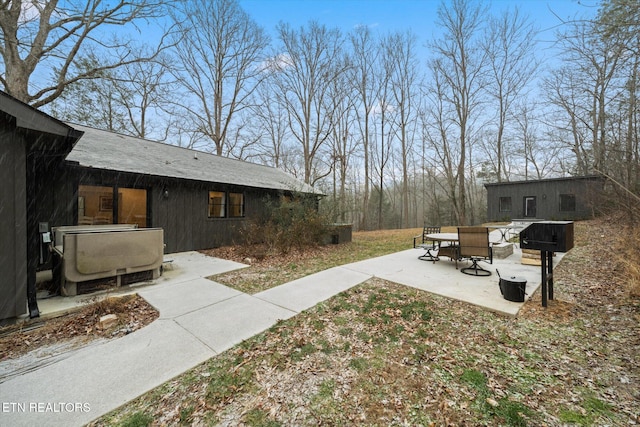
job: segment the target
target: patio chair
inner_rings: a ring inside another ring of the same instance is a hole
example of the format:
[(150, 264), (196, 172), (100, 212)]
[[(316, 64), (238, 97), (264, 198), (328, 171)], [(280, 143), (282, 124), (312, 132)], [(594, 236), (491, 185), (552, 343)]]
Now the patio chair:
[(96, 216), (95, 218), (94, 216), (93, 223), (95, 225), (106, 225), (111, 223), (111, 221), (108, 217), (104, 216)]
[(78, 221), (78, 225), (92, 225), (93, 223), (93, 217), (87, 216), (79, 216)]
[(438, 258), (442, 256), (446, 256), (450, 258), (451, 261), (455, 261), (455, 268), (458, 269), (458, 260), (460, 259), (459, 250), (459, 246), (455, 244), (451, 243), (442, 243), (441, 241), (437, 254)]
[[(431, 243), (432, 249), (436, 248), (436, 241), (430, 241), (427, 237), (428, 234), (436, 233), (440, 233), (442, 227), (438, 226), (424, 226), (422, 234), (413, 237), (413, 247), (415, 248), (419, 247), (424, 248), (425, 244)], [(418, 245), (418, 239), (421, 239), (421, 243)]]
[(472, 266), (461, 269), (462, 273), (478, 276), (487, 276), (492, 275), (490, 271), (483, 268), (477, 263), (480, 261), (488, 261), (491, 265), (493, 256), (492, 252), (492, 248), (489, 241), (489, 235), (488, 228), (484, 227), (458, 227), (459, 245), (459, 258), (467, 258), (472, 261)]

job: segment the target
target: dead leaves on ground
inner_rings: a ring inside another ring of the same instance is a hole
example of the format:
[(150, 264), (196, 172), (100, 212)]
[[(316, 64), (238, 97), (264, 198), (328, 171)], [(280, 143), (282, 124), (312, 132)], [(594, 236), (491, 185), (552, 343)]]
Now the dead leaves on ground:
[[(80, 311), (57, 318), (44, 320), (38, 319), (19, 325), (8, 326), (0, 330), (0, 347), (3, 351), (0, 355), (0, 361), (16, 358), (40, 347), (50, 344), (68, 340), (78, 339), (80, 344), (99, 338), (112, 338), (125, 335), (143, 327), (150, 323), (158, 317), (158, 312), (143, 299), (137, 295), (131, 295), (119, 298), (113, 297), (99, 301), (94, 298), (95, 302), (88, 305)], [(107, 314), (116, 314), (119, 322), (104, 331), (97, 326), (101, 316)]]
[[(122, 421), (135, 412), (149, 413), (159, 424), (186, 424), (255, 425), (439, 425), (623, 425), (640, 423), (640, 374), (638, 366), (640, 305), (625, 290), (617, 261), (605, 253), (600, 240), (592, 233), (615, 236), (617, 230), (604, 222), (577, 223), (576, 248), (555, 268), (555, 299), (543, 310), (538, 292), (515, 319), (503, 317), (466, 304), (442, 298), (394, 284), (374, 279), (273, 327), (163, 386), (163, 392), (150, 393), (97, 423)], [(213, 378), (227, 378), (229, 383), (214, 382)], [(226, 393), (211, 393), (212, 388)]]

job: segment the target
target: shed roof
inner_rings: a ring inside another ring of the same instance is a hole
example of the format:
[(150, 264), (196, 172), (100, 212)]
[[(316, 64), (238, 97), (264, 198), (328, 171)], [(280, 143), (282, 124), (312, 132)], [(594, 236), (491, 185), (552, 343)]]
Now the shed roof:
[(529, 185), (550, 182), (573, 181), (589, 180), (600, 181), (605, 181), (605, 178), (601, 175), (588, 175), (584, 176), (578, 176), (566, 177), (552, 178), (531, 180), (511, 181), (507, 181), (491, 183), (485, 183), (484, 186), (485, 188), (490, 187), (504, 186), (517, 185)]
[(75, 162), (83, 167), (126, 172), (155, 176), (236, 185), (240, 186), (319, 194), (309, 185), (276, 168), (223, 157), (204, 152), (92, 128), (75, 124), (71, 126), (85, 133), (67, 157), (68, 161)]

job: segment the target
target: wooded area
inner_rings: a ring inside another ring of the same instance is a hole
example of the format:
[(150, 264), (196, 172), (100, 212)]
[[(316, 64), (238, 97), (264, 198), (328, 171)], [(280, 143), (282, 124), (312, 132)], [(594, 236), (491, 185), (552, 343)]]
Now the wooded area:
[(596, 18), (558, 22), (555, 41), (559, 56), (540, 58), (537, 27), (515, 7), (496, 17), (480, 1), (456, 0), (441, 3), (434, 25), (428, 17), (424, 27), (440, 29), (440, 39), (427, 41), (428, 54), (419, 53), (426, 42), (410, 30), (382, 35), (363, 25), (346, 34), (313, 21), (298, 29), (281, 21), (271, 38), (235, 0), (123, 0), (104, 4), (100, 0), (46, 1), (6, 0), (1, 3), (0, 82), (7, 93), (62, 120), (179, 145), (281, 168), (328, 194), (321, 204), (335, 222), (352, 222), (356, 229), (415, 227), (425, 223), (466, 225), (481, 222), (487, 212), (483, 183), (599, 173), (611, 179), (619, 207), (637, 203), (640, 190), (639, 112), (637, 103), (640, 50), (640, 6), (635, 0), (608, 0), (600, 2)]

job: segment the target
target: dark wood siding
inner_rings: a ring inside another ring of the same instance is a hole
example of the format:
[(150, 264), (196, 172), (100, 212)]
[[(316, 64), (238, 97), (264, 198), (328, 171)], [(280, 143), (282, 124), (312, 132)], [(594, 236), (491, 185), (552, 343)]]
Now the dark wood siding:
[[(150, 226), (163, 228), (165, 239), (165, 253), (169, 253), (213, 248), (240, 242), (240, 232), (246, 223), (263, 214), (266, 208), (264, 202), (266, 197), (278, 198), (279, 192), (275, 190), (259, 189), (212, 183), (207, 183), (157, 177), (142, 176), (76, 167), (72, 167), (75, 180), (75, 189), (80, 184), (87, 185), (147, 188), (149, 202)], [(209, 191), (238, 192), (244, 194), (244, 218), (208, 218), (208, 199)], [(76, 193), (72, 198), (64, 203), (76, 210)], [(67, 224), (75, 224), (77, 215)]]
[[(487, 194), (487, 220), (492, 221), (506, 221), (516, 218), (524, 218), (524, 197), (536, 197), (536, 218), (551, 220), (579, 220), (593, 217), (595, 203), (601, 199), (604, 183), (602, 178), (594, 176), (592, 177), (579, 177), (543, 180), (486, 184)], [(570, 194), (575, 196), (575, 211), (568, 212), (560, 210), (560, 199), (562, 194)], [(500, 197), (511, 197), (511, 212), (500, 212)]]
[[(251, 189), (209, 184), (181, 182), (163, 184), (169, 194), (166, 200), (162, 195), (162, 191), (155, 191), (158, 215), (152, 214), (154, 227), (161, 227), (165, 229), (166, 247), (166, 253), (193, 250), (207, 249), (239, 242), (241, 228), (249, 221), (255, 218), (263, 212), (263, 198), (270, 192)], [(245, 214), (244, 218), (208, 218), (208, 199), (209, 191), (240, 192), (244, 194)], [(154, 214), (157, 208), (153, 208)]]
[(27, 278), (27, 245), (26, 216), (26, 155), (25, 142), (16, 131), (14, 118), (8, 115), (0, 113), (0, 173), (0, 193), (2, 197), (0, 204), (0, 262), (0, 319), (15, 317), (26, 313)]
[[(0, 215), (2, 219), (0, 226), (0, 319), (19, 316), (27, 313), (27, 296), (29, 300), (29, 315), (38, 316), (36, 302), (36, 270), (47, 268), (48, 251), (43, 251), (41, 260), (39, 222), (45, 222), (51, 225), (68, 223), (72, 209), (66, 208), (70, 198), (68, 191), (71, 184), (67, 181), (65, 159), (78, 135), (62, 124), (36, 113), (28, 106), (9, 100), (3, 95), (0, 99), (3, 108), (17, 111), (24, 116), (20, 128), (19, 123), (11, 113), (0, 113)], [(34, 127), (22, 127), (26, 124)]]

